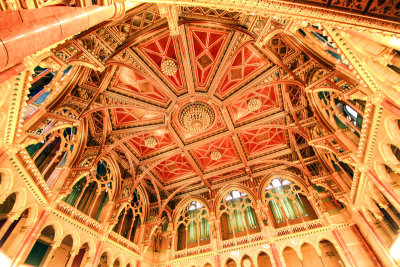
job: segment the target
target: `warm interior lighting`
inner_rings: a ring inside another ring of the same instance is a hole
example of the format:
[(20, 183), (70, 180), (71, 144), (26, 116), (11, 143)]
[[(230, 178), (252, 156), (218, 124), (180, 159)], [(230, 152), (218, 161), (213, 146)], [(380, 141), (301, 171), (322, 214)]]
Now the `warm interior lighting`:
[(398, 235), (394, 243), (390, 249), (390, 254), (393, 258), (394, 259), (397, 261), (399, 261), (400, 259), (400, 235)]
[(202, 102), (191, 102), (182, 107), (179, 113), (179, 120), (182, 126), (188, 131), (194, 133), (200, 133), (205, 131), (211, 126), (213, 122), (215, 117), (213, 109), (207, 104)]

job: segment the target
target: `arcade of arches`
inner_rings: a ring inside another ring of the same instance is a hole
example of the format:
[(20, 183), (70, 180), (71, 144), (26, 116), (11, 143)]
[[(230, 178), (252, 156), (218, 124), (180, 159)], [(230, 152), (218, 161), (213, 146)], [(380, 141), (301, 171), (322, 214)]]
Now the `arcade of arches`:
[(177, 1), (145, 1), (0, 0), (0, 187), (0, 251), (11, 261), (7, 266), (45, 266), (216, 267), (395, 266), (400, 264), (400, 75), (400, 1), (284, 1), (183, 0)]

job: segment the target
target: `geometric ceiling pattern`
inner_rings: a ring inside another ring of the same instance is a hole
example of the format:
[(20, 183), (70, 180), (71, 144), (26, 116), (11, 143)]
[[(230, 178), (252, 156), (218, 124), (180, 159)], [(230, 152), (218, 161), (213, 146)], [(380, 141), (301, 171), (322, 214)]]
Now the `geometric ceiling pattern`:
[[(134, 162), (138, 169), (131, 176), (155, 179), (160, 189), (173, 190), (193, 181), (201, 192), (216, 188), (224, 181), (246, 181), (263, 175), (269, 170), (283, 167), (306, 178), (312, 165), (323, 165), (313, 149), (307, 143), (315, 127), (324, 124), (317, 116), (317, 107), (313, 106), (305, 90), (310, 81), (325, 83), (324, 78), (334, 71), (323, 52), (319, 54), (307, 45), (307, 40), (298, 33), (288, 34), (286, 22), (263, 17), (222, 11), (186, 7), (180, 9), (179, 35), (172, 35), (165, 19), (161, 18), (155, 5), (147, 4), (147, 15), (128, 13), (125, 20), (110, 22), (102, 28), (110, 35), (106, 43), (96, 30), (77, 37), (83, 39), (90, 35), (95, 43), (90, 47), (99, 47), (111, 53), (107, 59), (94, 59), (94, 55), (83, 47), (86, 67), (90, 64), (102, 67), (103, 71), (86, 71), (66, 100), (89, 124), (86, 148), (81, 156), (96, 155), (114, 150), (121, 154), (119, 160), (127, 159), (126, 167)], [(179, 119), (179, 113), (182, 107), (195, 101), (205, 103), (212, 111), (214, 116), (208, 129), (199, 133), (190, 132), (183, 127)], [(72, 63), (74, 57), (66, 44), (55, 52), (68, 54)], [(172, 62), (175, 70), (170, 73), (163, 71), (163, 64), (167, 61)], [(182, 188), (182, 193), (189, 193), (194, 187)], [(325, 76), (315, 78), (311, 73), (321, 73)], [(203, 23), (195, 23), (201, 15)], [(220, 155), (216, 158), (211, 157), (212, 152)], [(146, 143), (151, 138), (153, 145)], [(155, 189), (147, 188), (151, 193)]]

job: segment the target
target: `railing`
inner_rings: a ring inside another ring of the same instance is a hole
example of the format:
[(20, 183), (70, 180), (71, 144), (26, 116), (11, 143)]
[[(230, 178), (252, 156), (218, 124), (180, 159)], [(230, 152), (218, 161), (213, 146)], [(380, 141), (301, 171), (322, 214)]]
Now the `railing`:
[(244, 244), (258, 241), (263, 239), (263, 237), (262, 233), (256, 233), (258, 234), (254, 234), (238, 238), (222, 241), (222, 247), (225, 248), (236, 246)]
[(276, 232), (278, 236), (286, 235), (301, 232), (303, 231), (315, 229), (323, 226), (322, 223), (323, 222), (319, 219), (318, 219), (316, 220), (315, 220), (303, 223), (285, 227), (276, 229)]
[(211, 251), (211, 247), (209, 243), (208, 245), (201, 246), (187, 249), (178, 251), (175, 251), (174, 257), (176, 258), (180, 258), (189, 256), (197, 254), (205, 253)]
[(97, 221), (85, 214), (66, 203), (58, 203), (57, 207), (56, 205), (57, 210), (58, 210), (74, 219), (79, 222), (98, 232), (100, 232), (103, 230), (103, 226)]
[(127, 248), (137, 253), (138, 254), (140, 254), (140, 250), (138, 246), (132, 242), (118, 234), (118, 233), (111, 231), (109, 234), (109, 238), (114, 241)]

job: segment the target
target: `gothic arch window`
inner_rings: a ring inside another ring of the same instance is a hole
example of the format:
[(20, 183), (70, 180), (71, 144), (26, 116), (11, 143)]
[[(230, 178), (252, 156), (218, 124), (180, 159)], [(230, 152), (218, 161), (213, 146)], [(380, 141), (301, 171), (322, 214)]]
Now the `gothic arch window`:
[(144, 222), (144, 204), (143, 197), (139, 194), (137, 188), (133, 194), (131, 202), (123, 208), (119, 215), (117, 224), (114, 226), (113, 231), (119, 234), (132, 242), (137, 243), (138, 241), (139, 233), (138, 229), (140, 225)]
[(31, 115), (41, 106), (45, 104), (45, 102), (53, 92), (58, 91), (58, 89), (64, 85), (62, 81), (65, 81), (66, 77), (71, 75), (75, 71), (72, 71), (73, 66), (71, 65), (58, 71), (50, 67), (49, 68), (38, 66), (34, 69), (34, 72), (32, 76), (31, 86), (29, 89), (27, 104), (24, 115), (24, 119), (28, 118)]
[(103, 159), (98, 162), (97, 165), (96, 171), (87, 175), (81, 179), (73, 186), (72, 191), (68, 196), (64, 198), (65, 202), (91, 217), (99, 221), (102, 209), (109, 200), (113, 198), (115, 191), (116, 183), (111, 163), (107, 160)]
[(259, 224), (256, 216), (254, 208), (255, 202), (249, 197), (247, 193), (240, 191), (236, 190), (232, 190), (225, 195), (220, 201), (218, 211), (220, 218), (222, 239), (225, 240), (259, 232), (260, 230)]
[(43, 141), (27, 146), (26, 149), (38, 169), (49, 186), (52, 186), (57, 177), (58, 173), (55, 173), (53, 179), (50, 178), (57, 167), (61, 167), (67, 163), (72, 156), (74, 151), (74, 145), (76, 142), (77, 129), (74, 125), (73, 127), (68, 127), (53, 131), (45, 137)]
[(316, 219), (318, 218), (311, 204), (307, 198), (307, 193), (296, 183), (288, 179), (278, 178), (274, 178), (266, 185), (264, 193), (264, 200), (268, 207), (274, 221), (275, 227), (283, 227), (283, 226), (295, 224)]
[(198, 201), (190, 201), (182, 208), (178, 214), (176, 223), (178, 236), (177, 241), (177, 250), (180, 250), (193, 247), (204, 245), (209, 243), (210, 241), (209, 216), (209, 212), (206, 206), (202, 203)]

